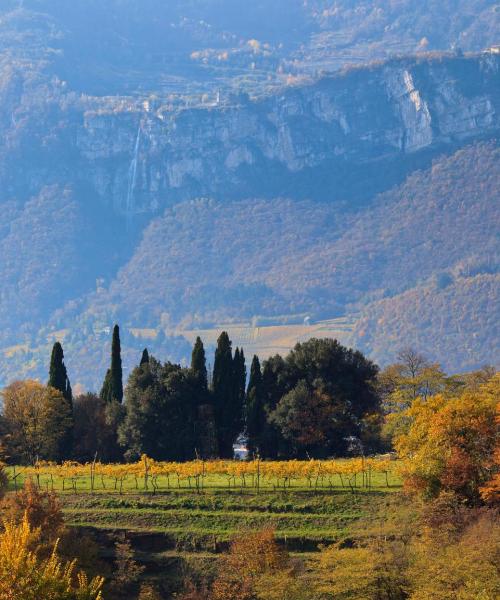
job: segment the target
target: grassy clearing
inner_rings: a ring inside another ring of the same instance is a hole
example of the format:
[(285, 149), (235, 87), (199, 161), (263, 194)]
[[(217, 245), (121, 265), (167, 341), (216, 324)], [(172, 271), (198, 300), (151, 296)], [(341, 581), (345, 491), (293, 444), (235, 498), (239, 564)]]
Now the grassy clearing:
[(216, 490), (199, 494), (187, 494), (181, 491), (158, 494), (129, 494), (122, 496), (114, 494), (62, 494), (61, 498), (66, 521), (73, 526), (88, 527), (100, 530), (127, 531), (136, 537), (158, 534), (163, 541), (159, 543), (161, 551), (216, 552), (233, 536), (246, 530), (273, 526), (279, 539), (292, 551), (309, 552), (317, 550), (319, 545), (329, 544), (354, 536), (370, 535), (383, 525), (386, 534), (397, 533), (396, 528), (391, 528), (389, 514), (398, 512), (402, 505), (402, 495), (388, 492), (359, 492), (354, 494), (343, 491), (270, 491), (258, 495), (250, 493), (242, 495), (233, 492)]
[[(143, 481), (139, 479), (137, 491), (135, 477), (126, 478), (121, 494), (113, 479), (104, 478), (104, 488), (99, 477), (96, 483), (97, 489), (91, 494), (89, 478), (81, 477), (75, 482), (76, 492), (67, 480), (63, 489), (62, 480), (40, 476), (40, 487), (48, 489), (53, 488), (59, 495), (66, 522), (71, 526), (91, 530), (101, 545), (111, 551), (114, 537), (120, 532), (125, 532), (146, 562), (160, 564), (172, 557), (194, 560), (195, 555), (203, 560), (218, 553), (226, 548), (230, 539), (246, 530), (273, 527), (277, 538), (291, 552), (306, 556), (314, 555), (320, 547), (336, 542), (375, 535), (383, 530), (384, 535), (399, 535), (398, 527), (392, 517), (409, 508), (401, 493), (400, 480), (394, 475), (389, 475), (389, 488), (384, 474), (373, 473), (371, 489), (361, 487), (361, 478), (353, 490), (343, 487), (338, 477), (330, 484), (324, 480), (324, 487), (310, 488), (307, 480), (292, 480), (289, 487), (279, 489), (273, 481), (264, 482), (259, 492), (250, 487), (229, 485), (226, 476), (208, 475), (203, 491), (190, 486), (187, 480), (182, 480), (180, 489), (171, 480), (171, 489), (167, 489), (167, 479), (159, 478), (160, 489), (155, 492), (142, 490)], [(17, 485), (22, 485), (22, 468), (16, 467)], [(9, 468), (11, 476), (15, 469)]]

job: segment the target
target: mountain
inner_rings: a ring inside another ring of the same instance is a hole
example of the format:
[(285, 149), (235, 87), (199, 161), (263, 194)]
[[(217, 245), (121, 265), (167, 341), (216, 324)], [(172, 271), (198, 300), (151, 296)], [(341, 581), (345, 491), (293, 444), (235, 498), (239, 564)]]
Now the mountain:
[(498, 42), (500, 15), (497, 3), (492, 0), (422, 0), (417, 3), (410, 0), (307, 0), (258, 0), (251, 2), (244, 0), (142, 0), (140, 4), (132, 0), (3, 0), (0, 9), (0, 50), (6, 55), (8, 66), (22, 66), (25, 73), (40, 72), (66, 82), (72, 90), (98, 96), (165, 94), (173, 93), (192, 94), (214, 93), (218, 89), (245, 89), (253, 94), (278, 86), (289, 78), (312, 77), (323, 71), (332, 71), (349, 64), (360, 64), (370, 60), (384, 60), (396, 54), (459, 48), (465, 51), (479, 51)]
[[(486, 360), (481, 348), (493, 348), (496, 277), (495, 203), (498, 199), (498, 133), (500, 125), (500, 56), (492, 50), (478, 52), (498, 42), (500, 12), (493, 1), (367, 2), (203, 0), (137, 3), (130, 0), (23, 0), (5, 0), (0, 8), (0, 203), (4, 217), (0, 229), (0, 384), (22, 374), (44, 377), (51, 342), (63, 339), (74, 382), (97, 389), (106, 370), (109, 328), (116, 320), (122, 324), (126, 368), (130, 368), (146, 343), (163, 358), (188, 359), (192, 331), (232, 323), (284, 323), (344, 319), (350, 324), (345, 338), (383, 362), (392, 358), (396, 339), (430, 345), (437, 330), (450, 368), (472, 367)], [(459, 327), (443, 313), (450, 302), (469, 320), (470, 328)], [(406, 310), (422, 316), (416, 322), (402, 316)]]
[[(91, 296), (87, 317), (99, 315), (102, 320), (127, 320), (132, 327), (158, 327), (161, 322), (169, 329), (181, 322), (184, 328), (207, 328), (217, 323), (306, 313), (313, 322), (348, 315), (355, 325), (351, 341), (384, 363), (394, 358), (399, 347), (421, 340), (431, 352), (438, 352), (449, 369), (479, 366), (487, 346), (494, 356), (495, 320), (498, 304), (498, 213), (500, 166), (500, 150), (496, 142), (472, 144), (450, 155), (437, 158), (429, 169), (412, 173), (403, 184), (377, 196), (371, 205), (348, 211), (334, 203), (278, 199), (268, 200), (249, 199), (232, 203), (202, 200), (179, 203), (151, 222), (130, 261), (119, 272), (109, 288)], [(436, 336), (441, 342), (431, 343), (432, 336)]]

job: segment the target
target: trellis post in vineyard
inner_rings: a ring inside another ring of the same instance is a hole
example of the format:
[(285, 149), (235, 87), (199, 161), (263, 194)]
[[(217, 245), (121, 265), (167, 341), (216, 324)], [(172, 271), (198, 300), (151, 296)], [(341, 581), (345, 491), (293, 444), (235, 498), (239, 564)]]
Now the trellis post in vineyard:
[(147, 492), (148, 488), (148, 482), (149, 470), (148, 457), (145, 455), (143, 455), (142, 458), (144, 466), (144, 488)]
[(90, 466), (90, 471), (91, 475), (90, 476), (90, 481), (91, 491), (93, 494), (95, 482), (95, 474), (97, 458), (97, 453), (96, 451), (93, 461)]

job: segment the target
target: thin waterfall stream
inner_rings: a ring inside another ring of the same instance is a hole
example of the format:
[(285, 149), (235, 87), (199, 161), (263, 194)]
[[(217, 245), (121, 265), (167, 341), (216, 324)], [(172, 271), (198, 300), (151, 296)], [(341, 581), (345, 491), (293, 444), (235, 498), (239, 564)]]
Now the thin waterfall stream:
[(127, 228), (130, 228), (132, 218), (135, 211), (134, 198), (134, 192), (136, 184), (137, 176), (138, 157), (140, 144), (141, 132), (141, 123), (139, 123), (133, 157), (129, 169), (129, 181), (126, 204), (126, 210)]

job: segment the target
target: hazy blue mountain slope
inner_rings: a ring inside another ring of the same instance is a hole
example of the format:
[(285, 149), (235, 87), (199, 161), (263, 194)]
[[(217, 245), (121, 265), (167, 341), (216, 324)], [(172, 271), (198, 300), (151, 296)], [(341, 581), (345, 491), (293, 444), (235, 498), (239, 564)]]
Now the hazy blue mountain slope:
[(490, 0), (427, 0), (415, 1), (367, 0), (263, 0), (252, 2), (245, 0), (197, 0), (193, 1), (133, 0), (4, 0), (0, 9), (0, 49), (7, 48), (20, 57), (42, 58), (50, 64), (50, 70), (80, 91), (97, 94), (178, 92), (189, 93), (236, 84), (255, 92), (291, 77), (307, 76), (324, 69), (331, 70), (346, 64), (386, 58), (391, 55), (426, 50), (448, 50), (454, 46), (476, 51), (498, 42), (500, 15), (497, 2)]
[[(376, 198), (373, 206), (353, 213), (335, 205), (307, 202), (249, 200), (231, 204), (202, 200), (177, 205), (151, 223), (130, 262), (121, 270), (109, 288), (91, 296), (90, 305), (81, 318), (83, 323), (93, 315), (105, 322), (119, 319), (132, 327), (166, 327), (168, 331), (178, 324), (208, 326), (225, 319), (248, 319), (254, 316), (308, 313), (316, 320), (345, 314), (360, 322), (355, 329), (355, 341), (383, 360), (394, 354), (394, 339), (409, 342), (414, 330), (421, 330), (422, 341), (431, 337), (439, 321), (438, 331), (446, 339), (446, 325), (474, 313), (474, 336), (470, 328), (463, 328), (461, 344), (456, 344), (456, 334), (441, 343), (453, 368), (480, 363), (483, 343), (490, 348), (496, 341), (491, 327), (498, 298), (497, 240), (500, 169), (499, 150), (495, 142), (474, 145), (436, 160), (430, 169), (412, 174), (404, 184)], [(404, 319), (388, 320), (384, 329), (373, 315), (392, 310), (393, 302), (399, 315), (407, 304), (408, 315)], [(416, 312), (411, 305), (425, 296), (426, 307)], [(486, 283), (481, 280), (468, 280), (484, 274)]]
[[(44, 377), (50, 345), (57, 336), (68, 347), (74, 380), (97, 388), (108, 357), (108, 327), (118, 320), (124, 327), (124, 353), (130, 365), (145, 342), (128, 330), (150, 337), (160, 330), (171, 333), (177, 324), (215, 324), (221, 320), (309, 313), (314, 319), (347, 315), (359, 325), (363, 316), (389, 310), (391, 298), (400, 305), (440, 281), (471, 276), (460, 271), (462, 263), (477, 276), (494, 275), (493, 202), (498, 200), (498, 153), (495, 146), (478, 143), (498, 137), (500, 126), (500, 56), (482, 50), (498, 42), (500, 12), (496, 2), (484, 0), (402, 1), (382, 0), (257, 0), (143, 0), (3, 0), (0, 9), (0, 383), (20, 374)], [(188, 357), (187, 343), (161, 335), (150, 343), (163, 357)], [(385, 357), (381, 330), (368, 315), (370, 329), (364, 340), (377, 356)], [(469, 304), (480, 320), (485, 286), (470, 286)], [(470, 356), (452, 348), (454, 364), (471, 364)], [(492, 344), (487, 330), (481, 330), (477, 339)], [(355, 342), (361, 343), (361, 326), (355, 325)]]
[[(426, 280), (436, 272), (460, 265), (498, 265), (498, 210), (500, 198), (500, 152), (496, 143), (466, 147), (447, 157), (443, 157), (435, 161), (430, 169), (415, 172), (401, 185), (377, 197), (371, 207), (361, 213), (352, 226), (348, 227), (338, 240), (319, 241), (302, 260), (292, 261), (279, 285), (285, 289), (303, 273), (309, 274), (311, 285), (327, 284), (330, 290), (339, 290), (347, 303), (363, 302), (367, 296), (382, 297), (395, 294)], [(285, 272), (284, 265), (277, 263), (275, 270), (276, 277)]]
[(111, 234), (113, 218), (104, 208), (84, 201), (73, 189), (53, 185), (43, 187), (40, 192), (25, 203), (7, 202), (3, 211), (4, 219), (0, 228), (0, 280), (2, 285), (0, 295), (0, 339), (3, 344), (20, 342), (25, 336), (29, 337), (47, 324), (47, 315), (64, 305), (68, 300), (77, 298), (95, 287), (96, 279), (113, 269), (125, 259), (120, 241), (121, 234)]
[(455, 371), (477, 368), (485, 364), (498, 364), (500, 276), (497, 272), (465, 276), (439, 277), (399, 295), (374, 302), (365, 307), (350, 339), (350, 343), (364, 350), (376, 360), (386, 363), (397, 358), (398, 349), (409, 346), (422, 349), (435, 360), (440, 362), (448, 369)]

